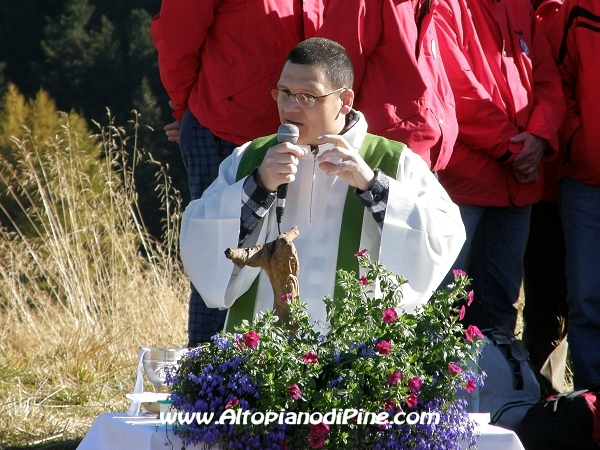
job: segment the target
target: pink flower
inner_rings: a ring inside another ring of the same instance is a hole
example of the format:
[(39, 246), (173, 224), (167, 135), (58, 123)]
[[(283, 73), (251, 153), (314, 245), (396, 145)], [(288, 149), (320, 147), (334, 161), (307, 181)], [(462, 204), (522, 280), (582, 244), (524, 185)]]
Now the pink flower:
[(321, 422), (317, 424), (311, 424), (309, 428), (309, 433), (314, 436), (320, 437), (324, 436), (329, 433), (330, 429), (329, 425), (323, 422)]
[(303, 360), (305, 364), (316, 364), (318, 361), (318, 357), (315, 353), (311, 352), (306, 352), (302, 357)]
[(376, 344), (376, 349), (379, 354), (383, 354), (388, 355), (391, 351), (392, 345), (386, 341), (382, 340)]
[(294, 385), (289, 386), (286, 388), (287, 392), (288, 392), (293, 400), (298, 400), (301, 394), (301, 390), (299, 388), (297, 384), (292, 384)]
[(253, 330), (251, 330), (243, 335), (244, 341), (247, 347), (254, 348), (258, 345), (260, 339), (260, 335)]
[(378, 425), (381, 430), (386, 430), (391, 428), (391, 424), (386, 420), (384, 421)]
[(472, 290), (470, 290), (467, 295), (468, 295), (467, 307), (468, 305), (469, 307), (472, 303), (474, 299), (474, 291)]
[(291, 299), (292, 295), (291, 293), (287, 293), (283, 295), (278, 299), (282, 302), (287, 302)]
[(417, 405), (418, 401), (418, 396), (413, 393), (412, 393), (408, 395), (406, 399), (406, 403), (409, 408), (415, 407)]
[(460, 311), (459, 310), (458, 320), (461, 321), (464, 319), (466, 311), (466, 309), (464, 305), (462, 305)]
[(363, 249), (354, 254), (355, 257), (360, 257), (365, 255), (368, 251), (368, 249), (364, 248), (366, 249)]
[(476, 388), (476, 385), (474, 381), (469, 379), (464, 387), (464, 388), (468, 393), (472, 393)]
[(403, 377), (403, 373), (399, 371), (394, 371), (393, 373), (388, 376), (388, 381), (389, 385), (395, 385), (400, 381), (401, 381)]
[(419, 391), (419, 390), (422, 385), (422, 381), (419, 376), (415, 376), (408, 380), (407, 384), (409, 388), (410, 391), (415, 392)]
[(467, 275), (466, 272), (460, 269), (455, 269), (452, 271), (453, 275), (458, 276), (465, 276)]
[(395, 321), (397, 317), (397, 313), (395, 309), (393, 308), (388, 308), (384, 310), (382, 315), (382, 319), (385, 323), (389, 324)]
[(359, 278), (359, 283), (364, 286), (368, 285), (369, 283), (369, 281), (364, 275)]
[(229, 401), (225, 406), (225, 409), (228, 409), (237, 406), (240, 402), (238, 398), (236, 397), (235, 397)]
[(235, 338), (237, 346), (240, 352), (241, 351), (242, 351), (241, 339), (240, 339), (239, 335), (236, 334)]
[(308, 439), (309, 446), (313, 449), (323, 448), (325, 440), (324, 436), (317, 436), (309, 435), (307, 439)]
[(389, 400), (387, 400), (383, 402), (383, 408), (388, 411), (393, 410), (395, 405), (394, 405), (393, 401)]
[(457, 365), (453, 363), (450, 363), (448, 366), (448, 370), (453, 373), (459, 374), (462, 372), (462, 368)]
[(482, 339), (485, 337), (483, 335), (476, 325), (469, 325), (465, 331), (465, 335), (466, 339), (470, 341), (476, 336)]

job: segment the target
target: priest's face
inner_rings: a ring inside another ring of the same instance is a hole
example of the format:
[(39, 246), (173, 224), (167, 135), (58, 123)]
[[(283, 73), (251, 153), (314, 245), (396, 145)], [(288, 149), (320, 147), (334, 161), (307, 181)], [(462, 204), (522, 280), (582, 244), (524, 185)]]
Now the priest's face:
[(343, 87), (331, 86), (321, 68), (316, 66), (292, 63), (288, 61), (284, 66), (279, 80), (273, 93), (277, 100), (278, 107), (281, 123), (288, 123), (296, 125), (299, 129), (300, 134), (298, 144), (315, 145), (318, 137), (327, 134), (338, 134), (345, 127), (345, 115), (350, 112), (354, 96), (353, 90)]

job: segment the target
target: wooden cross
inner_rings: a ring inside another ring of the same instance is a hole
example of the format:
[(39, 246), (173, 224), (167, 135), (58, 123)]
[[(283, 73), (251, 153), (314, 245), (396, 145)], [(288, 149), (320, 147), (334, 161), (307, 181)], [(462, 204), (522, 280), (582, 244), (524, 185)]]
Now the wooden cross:
[(299, 272), (299, 264), (296, 249), (292, 242), (299, 234), (298, 228), (294, 226), (288, 232), (280, 234), (275, 240), (261, 245), (247, 248), (229, 248), (225, 250), (225, 254), (228, 259), (232, 260), (234, 264), (240, 268), (246, 266), (262, 268), (267, 274), (273, 289), (274, 295), (273, 310), (279, 318), (278, 325), (289, 326), (289, 302), (296, 301), (299, 295), (299, 286), (297, 276)]

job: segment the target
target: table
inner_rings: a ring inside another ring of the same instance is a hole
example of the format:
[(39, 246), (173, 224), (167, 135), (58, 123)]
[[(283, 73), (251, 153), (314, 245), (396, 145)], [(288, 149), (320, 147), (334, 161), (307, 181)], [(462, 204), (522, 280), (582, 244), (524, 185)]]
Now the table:
[[(152, 416), (129, 416), (125, 413), (103, 413), (97, 418), (76, 450), (180, 450), (183, 446), (181, 440), (157, 419)], [(486, 424), (478, 424), (477, 429), (480, 434), (477, 440), (477, 450), (525, 450), (514, 432), (498, 427)], [(203, 448), (199, 447), (187, 447), (188, 450)]]

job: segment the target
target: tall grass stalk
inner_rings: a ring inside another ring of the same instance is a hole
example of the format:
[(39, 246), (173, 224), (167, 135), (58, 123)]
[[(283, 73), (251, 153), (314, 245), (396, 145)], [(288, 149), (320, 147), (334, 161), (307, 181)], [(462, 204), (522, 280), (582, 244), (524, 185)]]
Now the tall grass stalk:
[[(0, 160), (0, 185), (27, 218), (27, 224), (14, 222), (0, 231), (0, 417), (0, 445), (21, 444), (82, 436), (95, 416), (104, 410), (126, 410), (125, 394), (133, 388), (137, 352), (141, 346), (183, 346), (186, 341), (188, 282), (178, 258), (177, 249), (180, 212), (179, 196), (171, 187), (165, 169), (157, 165), (157, 186), (167, 218), (164, 224), (164, 239), (159, 242), (146, 233), (136, 201), (135, 168), (141, 164), (156, 164), (149, 155), (136, 148), (126, 152), (131, 140), (122, 128), (112, 124), (93, 137), (75, 135), (69, 125), (67, 115), (60, 115), (54, 138), (41, 142), (26, 129), (21, 137), (13, 137), (16, 166)], [(80, 150), (80, 144), (88, 138), (97, 141), (99, 154), (93, 159)], [(15, 211), (0, 203), (5, 216), (16, 217)]]

